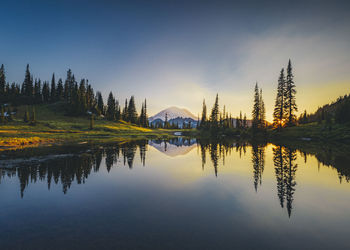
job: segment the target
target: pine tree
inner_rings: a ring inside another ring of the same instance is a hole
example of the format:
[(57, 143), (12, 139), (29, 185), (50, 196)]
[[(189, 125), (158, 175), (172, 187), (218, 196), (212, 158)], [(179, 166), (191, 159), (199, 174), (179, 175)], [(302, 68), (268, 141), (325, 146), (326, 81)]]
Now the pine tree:
[(126, 98), (125, 103), (125, 104), (122, 114), (122, 118), (124, 121), (128, 121), (128, 101)]
[(254, 91), (254, 101), (252, 115), (252, 128), (254, 129), (258, 129), (260, 124), (260, 107), (261, 107), (260, 103), (260, 99), (258, 83), (256, 83)]
[(241, 129), (241, 125), (239, 117), (237, 115), (236, 120), (236, 129)]
[(243, 127), (243, 122), (242, 111), (240, 111), (239, 121), (240, 127), (241, 130), (244, 126)]
[(211, 126), (214, 127), (218, 127), (219, 111), (219, 102), (218, 95), (217, 93), (214, 105), (212, 109), (210, 118)]
[(207, 119), (207, 110), (205, 102), (205, 98), (203, 101), (202, 114), (200, 125), (200, 128), (204, 128), (206, 127)]
[(284, 108), (285, 104), (285, 92), (286, 86), (285, 81), (284, 70), (282, 67), (278, 81), (277, 92), (277, 94), (275, 102), (275, 106), (274, 110), (273, 117), (274, 126), (280, 129), (283, 125), (285, 114)]
[(64, 89), (62, 80), (61, 77), (58, 81), (57, 86), (56, 95), (56, 99), (59, 101), (63, 100), (64, 96)]
[(40, 80), (35, 80), (34, 89), (34, 95), (35, 103), (38, 104), (42, 103), (42, 99), (41, 86), (41, 80), (39, 79)]
[(104, 113), (104, 105), (103, 98), (101, 92), (98, 91), (96, 94), (97, 104), (97, 109), (99, 113), (103, 115)]
[(113, 94), (114, 93), (110, 92), (107, 102), (107, 107), (106, 116), (108, 120), (115, 120), (115, 100), (113, 96)]
[(246, 129), (248, 127), (247, 122), (247, 118), (245, 113), (244, 115), (243, 124), (243, 128)]
[(5, 71), (3, 63), (0, 68), (0, 102), (2, 102), (4, 100), (5, 96), (5, 86), (6, 84)]
[(89, 110), (93, 110), (95, 108), (96, 104), (94, 96), (94, 91), (92, 87), (88, 82), (88, 80), (86, 80), (87, 84), (86, 88), (86, 92), (85, 97), (86, 101), (85, 101), (87, 109)]
[(148, 117), (147, 112), (147, 105), (146, 100), (145, 98), (144, 105), (144, 109), (143, 114), (144, 112), (143, 116), (144, 114), (143, 121), (143, 126), (145, 127), (149, 127)]
[(53, 72), (51, 83), (51, 87), (50, 100), (51, 102), (55, 102), (56, 100), (57, 95), (56, 94), (56, 86), (55, 75)]
[(71, 97), (74, 87), (75, 79), (73, 74), (72, 76), (72, 72), (70, 68), (69, 70), (68, 68), (67, 75), (64, 86), (64, 97), (67, 103), (70, 103), (71, 101)]
[(44, 103), (48, 103), (50, 99), (50, 91), (48, 82), (45, 81), (43, 84), (42, 92), (43, 100)]
[(23, 84), (23, 94), (27, 97), (26, 101), (30, 103), (32, 102), (33, 90), (33, 79), (30, 73), (29, 66), (29, 64), (27, 64), (25, 75), (25, 78)]
[(295, 112), (297, 111), (296, 98), (295, 99), (296, 92), (293, 73), (292, 74), (292, 69), (291, 60), (289, 60), (287, 68), (286, 82), (285, 95), (285, 104), (284, 108), (285, 110), (286, 124), (287, 126), (291, 126), (295, 125), (296, 121), (296, 117), (294, 113)]
[(259, 119), (259, 124), (260, 128), (265, 128), (266, 121), (265, 123), (266, 118), (266, 114), (264, 102), (262, 96), (262, 89), (260, 89), (259, 101), (260, 109), (259, 116), (260, 114)]
[(136, 124), (138, 119), (137, 111), (136, 110), (134, 96), (131, 96), (130, 101), (129, 99), (128, 112), (127, 111), (129, 122)]
[(144, 105), (142, 102), (142, 104), (139, 120), (139, 126), (140, 124), (142, 127), (144, 119), (143, 116), (144, 118), (144, 112), (143, 114), (144, 110)]
[(78, 102), (79, 110), (81, 113), (85, 113), (88, 109), (87, 97), (86, 92), (87, 92), (85, 83), (85, 79), (81, 79), (79, 86), (78, 95)]

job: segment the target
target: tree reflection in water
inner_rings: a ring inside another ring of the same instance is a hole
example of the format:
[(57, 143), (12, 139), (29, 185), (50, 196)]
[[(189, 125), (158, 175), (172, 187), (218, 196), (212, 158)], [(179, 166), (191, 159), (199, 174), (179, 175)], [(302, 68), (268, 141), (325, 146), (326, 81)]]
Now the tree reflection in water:
[(277, 184), (277, 193), (282, 209), (286, 201), (286, 206), (287, 208), (289, 218), (293, 207), (292, 205), (294, 198), (293, 198), (295, 190), (296, 182), (296, 178), (297, 164), (295, 164), (297, 157), (296, 151), (292, 149), (287, 148), (280, 146), (276, 146), (278, 147), (273, 148), (273, 159), (275, 168), (275, 172)]
[[(263, 176), (265, 165), (265, 152), (266, 144), (228, 141), (197, 140), (193, 139), (176, 138), (176, 139), (165, 141), (158, 140), (154, 141), (149, 141), (145, 140), (97, 146), (88, 146), (74, 150), (65, 148), (65, 153), (61, 152), (55, 155), (43, 154), (44, 156), (37, 156), (37, 152), (33, 149), (21, 152), (25, 156), (22, 161), (18, 160), (20, 154), (15, 152), (8, 160), (0, 160), (0, 184), (3, 178), (11, 178), (18, 177), (20, 185), (20, 194), (22, 198), (25, 190), (29, 183), (40, 181), (46, 181), (49, 190), (51, 187), (52, 183), (57, 184), (61, 183), (63, 193), (66, 194), (73, 182), (80, 184), (84, 184), (91, 173), (99, 171), (104, 158), (106, 169), (109, 173), (112, 168), (122, 165), (132, 169), (135, 158), (135, 153), (139, 150), (141, 164), (145, 167), (148, 144), (155, 145), (162, 153), (169, 153), (169, 150), (175, 150), (184, 147), (193, 147), (196, 143), (200, 153), (202, 169), (208, 164), (207, 159), (207, 153), (212, 163), (215, 177), (219, 176), (221, 159), (224, 166), (225, 158), (235, 152), (237, 156), (241, 157), (246, 154), (248, 145), (251, 149), (251, 157), (253, 173), (253, 185), (256, 192), (263, 182)], [(277, 196), (281, 207), (286, 209), (290, 218), (293, 208), (294, 194), (296, 191), (297, 153), (298, 151), (306, 164), (309, 155), (314, 155), (320, 164), (334, 168), (337, 170), (340, 182), (344, 181), (349, 182), (350, 180), (349, 156), (345, 147), (342, 151), (326, 148), (323, 150), (313, 151), (309, 148), (297, 149), (277, 145), (273, 147), (273, 159), (277, 190)], [(180, 151), (181, 154), (188, 151)], [(71, 152), (68, 155), (66, 151)]]

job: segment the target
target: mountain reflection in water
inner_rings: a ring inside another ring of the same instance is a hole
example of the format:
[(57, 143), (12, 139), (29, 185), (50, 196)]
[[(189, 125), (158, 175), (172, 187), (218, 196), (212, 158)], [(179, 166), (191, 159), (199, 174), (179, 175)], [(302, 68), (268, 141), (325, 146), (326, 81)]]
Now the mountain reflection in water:
[[(249, 144), (245, 142), (221, 142), (203, 141), (192, 139), (179, 138), (165, 141), (159, 140), (143, 140), (103, 145), (60, 147), (58, 155), (46, 152), (40, 154), (34, 149), (29, 149), (22, 152), (10, 152), (0, 160), (0, 187), (3, 180), (7, 178), (18, 178), (20, 185), (20, 196), (23, 197), (27, 187), (38, 181), (47, 183), (49, 191), (53, 183), (57, 185), (61, 184), (63, 193), (67, 193), (73, 182), (80, 184), (86, 183), (90, 175), (99, 171), (103, 161), (107, 172), (116, 167), (126, 167), (132, 169), (138, 151), (141, 166), (146, 167), (147, 151), (151, 147), (171, 158), (182, 156), (196, 149), (201, 160), (201, 167), (203, 171), (206, 165), (211, 165), (215, 176), (220, 178), (220, 167), (225, 166), (225, 160), (230, 157), (249, 157), (246, 152), (251, 151), (252, 183), (256, 193), (263, 184), (267, 144), (255, 143)], [(336, 169), (340, 182), (350, 182), (350, 173), (348, 165), (349, 155), (338, 154), (329, 149), (314, 155), (310, 154), (305, 151), (290, 148), (278, 145), (271, 145), (274, 171), (278, 199), (281, 207), (286, 209), (290, 218), (293, 208), (294, 195), (297, 189), (297, 178), (298, 166), (297, 161), (298, 153), (306, 164), (309, 156), (317, 159), (318, 165), (329, 166)], [(188, 168), (197, 167), (188, 164)], [(51, 151), (58, 152), (55, 148)], [(210, 160), (209, 164), (207, 156)]]

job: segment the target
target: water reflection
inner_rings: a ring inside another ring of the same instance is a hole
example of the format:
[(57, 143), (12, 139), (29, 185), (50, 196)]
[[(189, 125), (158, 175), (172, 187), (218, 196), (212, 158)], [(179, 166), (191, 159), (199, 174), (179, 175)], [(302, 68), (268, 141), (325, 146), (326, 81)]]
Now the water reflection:
[(289, 217), (290, 217), (293, 206), (292, 205), (294, 199), (293, 196), (295, 191), (296, 183), (296, 173), (298, 165), (294, 163), (297, 158), (296, 150), (294, 150), (280, 146), (273, 149), (273, 158), (275, 169), (278, 195), (280, 202), (281, 207), (283, 208), (285, 202)]
[[(14, 155), (2, 156), (5, 158), (0, 161), (0, 183), (7, 178), (18, 178), (20, 185), (20, 196), (23, 197), (26, 188), (32, 183), (46, 181), (48, 189), (54, 184), (61, 184), (63, 193), (67, 193), (73, 183), (84, 184), (92, 173), (99, 171), (103, 161), (108, 173), (112, 168), (123, 166), (133, 169), (136, 153), (139, 152), (140, 161), (142, 166), (146, 166), (146, 155), (150, 145), (167, 156), (174, 157), (186, 154), (197, 147), (201, 163), (201, 169), (208, 165), (213, 169), (213, 173), (216, 177), (220, 177), (220, 168), (225, 165), (226, 157), (249, 157), (246, 149), (251, 149), (252, 183), (256, 193), (263, 184), (264, 172), (267, 158), (265, 152), (267, 145), (263, 143), (254, 143), (226, 141), (215, 142), (211, 141), (179, 138), (167, 141), (155, 140), (151, 141), (145, 140), (105, 145), (91, 145), (81, 146), (77, 149), (67, 148), (56, 154), (43, 153), (38, 156), (34, 150), (19, 152)], [(306, 164), (309, 155), (314, 155), (320, 164), (337, 169), (340, 182), (350, 182), (350, 173), (348, 165), (349, 156), (330, 149), (318, 151), (314, 154), (308, 149), (296, 149), (277, 145), (272, 148), (272, 158), (277, 190), (277, 195), (280, 206), (288, 211), (288, 217), (292, 215), (294, 196), (297, 187), (296, 176), (298, 168), (297, 159), (297, 151)], [(195, 167), (189, 164), (188, 168)]]

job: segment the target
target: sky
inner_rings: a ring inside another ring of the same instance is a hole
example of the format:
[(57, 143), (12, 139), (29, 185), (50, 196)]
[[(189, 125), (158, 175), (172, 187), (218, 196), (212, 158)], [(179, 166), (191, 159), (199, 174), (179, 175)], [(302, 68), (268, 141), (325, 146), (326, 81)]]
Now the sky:
[(26, 64), (30, 64), (31, 71), (35, 78), (50, 80), (53, 72), (59, 77), (65, 79), (67, 69), (71, 68), (77, 79), (87, 78), (95, 90), (100, 90), (106, 98), (111, 90), (121, 102), (134, 94), (139, 110), (143, 99), (147, 98), (149, 116), (171, 106), (186, 108), (196, 115), (201, 113), (203, 98), (205, 98), (208, 108), (212, 107), (217, 92), (219, 94), (220, 108), (224, 105), (235, 117), (241, 111), (251, 117), (254, 85), (257, 81), (262, 90), (267, 112), (267, 119), (271, 122), (279, 72), (291, 58), (297, 90), (297, 104), (300, 112), (306, 110), (313, 113), (318, 107), (337, 99), (341, 95), (350, 93), (350, 2), (346, 1), (144, 1), (79, 1), (37, 1), (13, 1), (2, 0), (0, 11), (0, 63), (5, 65), (7, 81), (22, 83)]

